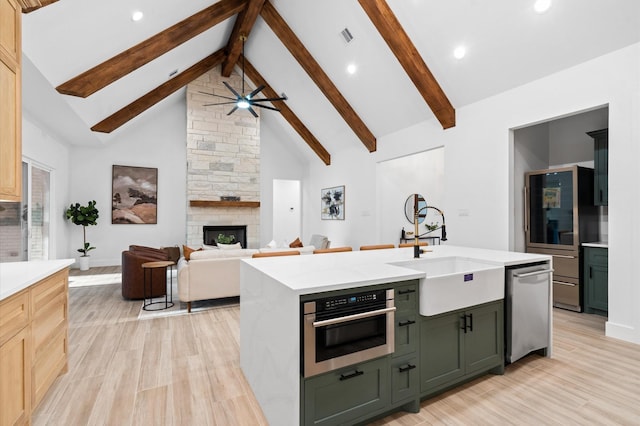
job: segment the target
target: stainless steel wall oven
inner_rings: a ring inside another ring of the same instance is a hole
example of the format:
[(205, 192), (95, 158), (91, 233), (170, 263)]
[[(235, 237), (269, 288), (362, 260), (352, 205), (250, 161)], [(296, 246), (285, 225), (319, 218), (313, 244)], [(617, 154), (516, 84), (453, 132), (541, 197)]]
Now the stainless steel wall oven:
[(302, 304), (302, 368), (304, 377), (308, 377), (367, 360), (393, 353), (395, 344), (394, 331), (395, 306), (393, 289), (374, 290), (319, 298)]

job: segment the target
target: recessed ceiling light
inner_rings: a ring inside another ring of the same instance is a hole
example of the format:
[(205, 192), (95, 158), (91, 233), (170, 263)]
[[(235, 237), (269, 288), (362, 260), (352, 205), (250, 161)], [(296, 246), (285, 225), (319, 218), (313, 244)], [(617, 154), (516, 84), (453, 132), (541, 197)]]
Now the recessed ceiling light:
[(462, 45), (455, 48), (453, 54), (456, 59), (462, 59), (466, 54), (466, 48)]
[(356, 73), (357, 69), (357, 66), (353, 63), (349, 63), (351, 64), (348, 64), (346, 69), (348, 73), (352, 75)]
[(534, 9), (537, 13), (541, 14), (544, 13), (550, 8), (551, 4), (551, 0), (536, 0), (535, 4), (534, 5)]
[(140, 11), (134, 11), (131, 16), (131, 19), (136, 22), (141, 20), (143, 17), (144, 16), (142, 12)]

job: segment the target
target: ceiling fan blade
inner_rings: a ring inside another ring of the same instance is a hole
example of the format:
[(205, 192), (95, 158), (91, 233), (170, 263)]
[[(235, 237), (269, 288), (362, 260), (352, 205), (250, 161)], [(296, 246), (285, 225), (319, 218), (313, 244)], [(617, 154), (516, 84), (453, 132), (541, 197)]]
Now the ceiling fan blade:
[(253, 110), (251, 106), (250, 106), (246, 109), (256, 118), (258, 118), (258, 114)]
[(269, 101), (267, 102), (280, 101), (284, 101), (288, 100), (288, 97), (284, 96), (286, 97), (268, 98), (253, 99), (250, 101), (254, 102)]
[(260, 86), (250, 93), (250, 94), (246, 97), (251, 98), (263, 90), (265, 87), (264, 85), (260, 85)]
[(209, 106), (224, 105), (235, 104), (238, 102), (234, 100), (233, 102), (225, 102), (219, 103), (203, 104), (203, 106)]
[(230, 97), (207, 92), (199, 91), (199, 93), (207, 95), (212, 96), (218, 97), (230, 100), (235, 100), (235, 98)]
[(234, 89), (225, 81), (223, 81), (223, 83), (237, 98), (241, 98), (242, 96)]
[(238, 107), (236, 106), (228, 113), (226, 114), (229, 115), (230, 115), (238, 109)]
[(265, 105), (256, 104), (252, 103), (252, 106), (263, 108), (276, 111), (280, 111), (280, 109), (273, 107)]

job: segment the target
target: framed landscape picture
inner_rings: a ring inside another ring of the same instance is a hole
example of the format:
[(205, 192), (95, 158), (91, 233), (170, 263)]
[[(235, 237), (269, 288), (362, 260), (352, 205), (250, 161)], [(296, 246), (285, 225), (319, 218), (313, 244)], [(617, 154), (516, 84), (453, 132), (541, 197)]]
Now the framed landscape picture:
[(112, 174), (112, 224), (157, 224), (157, 188), (158, 168), (152, 168), (116, 165), (113, 165)]
[(344, 220), (345, 198), (345, 185), (329, 188), (321, 189), (321, 220)]

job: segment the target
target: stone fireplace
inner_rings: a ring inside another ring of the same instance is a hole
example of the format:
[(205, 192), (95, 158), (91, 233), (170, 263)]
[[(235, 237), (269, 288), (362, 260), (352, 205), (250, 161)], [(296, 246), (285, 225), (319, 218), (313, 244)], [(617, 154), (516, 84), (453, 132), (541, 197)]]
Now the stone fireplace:
[[(222, 82), (226, 80), (232, 87), (239, 88), (242, 84), (241, 78), (235, 71), (228, 79), (221, 76), (220, 66), (194, 80), (187, 88), (187, 245), (194, 247), (203, 245), (204, 226), (246, 226), (246, 242), (243, 247), (255, 248), (259, 246), (259, 227), (260, 209), (255, 206), (260, 200), (260, 127), (259, 118), (255, 118), (247, 111), (238, 110), (231, 115), (226, 115), (232, 107), (228, 105), (203, 107), (203, 104), (215, 103), (223, 99), (200, 93), (203, 92), (229, 96), (229, 92)], [(224, 197), (231, 197), (236, 201), (239, 197), (240, 203), (202, 203), (202, 201), (219, 201)]]

